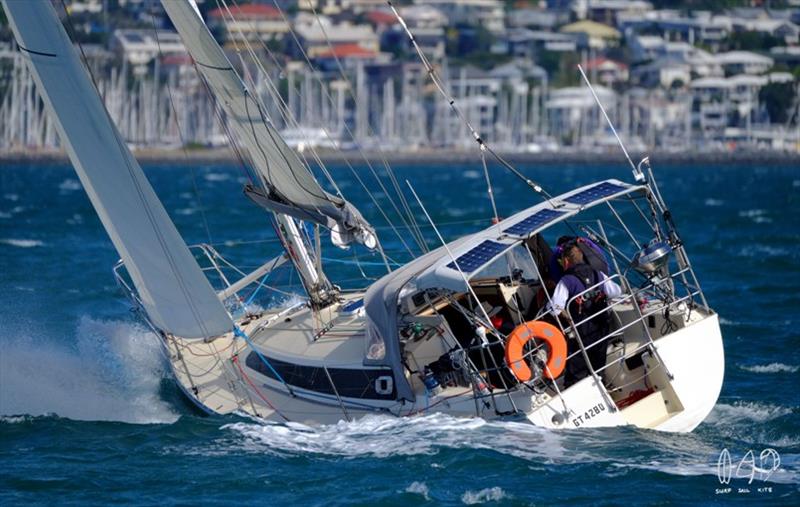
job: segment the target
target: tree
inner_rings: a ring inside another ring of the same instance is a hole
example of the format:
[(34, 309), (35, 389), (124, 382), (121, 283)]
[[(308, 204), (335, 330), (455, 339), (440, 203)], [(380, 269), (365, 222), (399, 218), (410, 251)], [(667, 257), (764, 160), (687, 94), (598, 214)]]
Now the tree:
[(796, 85), (793, 81), (788, 83), (769, 83), (762, 88), (759, 93), (759, 100), (766, 108), (772, 124), (784, 124), (790, 117), (791, 113), (790, 109), (794, 106), (797, 93)]

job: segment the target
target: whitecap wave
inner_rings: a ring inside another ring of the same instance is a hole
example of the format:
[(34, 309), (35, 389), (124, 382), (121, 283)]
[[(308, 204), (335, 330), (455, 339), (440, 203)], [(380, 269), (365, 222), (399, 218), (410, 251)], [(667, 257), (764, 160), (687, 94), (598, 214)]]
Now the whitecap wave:
[(80, 182), (74, 179), (68, 178), (61, 182), (58, 186), (59, 190), (63, 193), (80, 190), (81, 186)]
[(765, 365), (739, 366), (741, 369), (747, 371), (757, 373), (794, 373), (800, 371), (800, 367), (776, 362)]
[(222, 173), (209, 173), (204, 175), (204, 179), (209, 182), (219, 182), (226, 181), (230, 179), (230, 175)]
[(738, 401), (732, 404), (718, 403), (706, 419), (706, 423), (719, 426), (727, 426), (738, 423), (747, 422), (752, 422), (761, 423), (781, 417), (791, 413), (793, 409), (783, 406), (766, 404), (766, 403)]
[(0, 243), (20, 248), (32, 248), (46, 245), (41, 240), (25, 239), (7, 238), (5, 239), (0, 239)]
[(405, 492), (415, 494), (421, 495), (426, 501), (430, 501), (429, 490), (428, 486), (424, 482), (414, 481), (405, 490)]
[(708, 207), (718, 207), (723, 205), (725, 201), (718, 199), (710, 198), (708, 198), (704, 200), (704, 205)]
[(462, 173), (462, 177), (466, 179), (477, 179), (481, 177), (481, 173), (479, 171), (475, 170), (467, 170)]
[[(5, 340), (0, 358), (0, 414), (9, 415), (27, 414), (32, 415), (55, 414), (69, 419), (116, 421), (132, 423), (172, 423), (180, 417), (159, 395), (160, 384), (166, 373), (160, 343), (155, 335), (141, 327), (129, 323), (97, 321), (84, 316), (78, 324), (74, 348), (61, 343), (50, 343), (33, 340), (30, 336), (12, 341)], [(4, 329), (3, 336), (19, 335)]]
[(509, 499), (510, 497), (501, 487), (492, 487), (480, 490), (476, 492), (469, 490), (464, 493), (461, 498), (462, 503), (468, 505), (472, 505), (493, 502), (499, 502), (505, 499)]
[(792, 256), (792, 252), (785, 248), (769, 246), (770, 245), (756, 244), (750, 245), (741, 248), (738, 252), (738, 256), (759, 258), (772, 257)]

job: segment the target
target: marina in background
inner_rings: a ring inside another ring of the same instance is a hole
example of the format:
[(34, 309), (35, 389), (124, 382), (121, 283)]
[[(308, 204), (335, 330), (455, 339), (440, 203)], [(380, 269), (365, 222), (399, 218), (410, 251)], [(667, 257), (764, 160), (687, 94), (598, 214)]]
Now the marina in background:
[[(531, 157), (617, 154), (608, 129), (575, 68), (581, 63), (631, 152), (649, 151), (674, 156), (728, 156), (746, 152), (782, 157), (800, 154), (798, 77), (800, 73), (800, 9), (791, 2), (771, 2), (771, 6), (721, 8), (730, 4), (756, 5), (762, 2), (705, 2), (712, 10), (665, 9), (688, 2), (590, 0), (578, 1), (502, 2), (498, 0), (429, 0), (397, 3), (421, 47), (476, 130), (500, 152)], [(404, 157), (428, 157), (443, 153), (473, 153), (476, 146), (446, 103), (436, 100), (436, 92), (387, 3), (381, 0), (264, 0), (257, 2), (207, 0), (198, 3), (215, 35), (267, 108), (266, 114), (291, 146), (302, 151), (364, 150)], [(58, 0), (70, 13), (68, 29), (81, 44), (111, 117), (131, 147), (156, 158), (194, 156), (230, 158), (224, 120), (158, 1), (136, 0)], [(0, 59), (0, 152), (6, 157), (60, 155), (60, 142), (3, 19)]]

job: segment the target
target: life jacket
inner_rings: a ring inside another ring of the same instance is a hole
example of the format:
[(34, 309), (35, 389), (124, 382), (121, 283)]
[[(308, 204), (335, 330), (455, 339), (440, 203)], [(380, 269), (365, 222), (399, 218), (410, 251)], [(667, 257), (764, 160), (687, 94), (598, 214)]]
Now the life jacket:
[[(607, 308), (607, 297), (600, 284), (591, 290), (584, 292), (587, 288), (597, 285), (602, 279), (600, 272), (585, 263), (580, 263), (565, 270), (563, 282), (566, 282), (570, 300), (578, 294), (582, 294), (570, 303), (568, 310), (573, 320), (577, 323)], [(603, 336), (608, 332), (609, 320), (607, 313), (601, 313), (592, 319), (577, 326), (578, 330), (585, 343), (592, 343)], [(570, 281), (569, 276), (575, 279)]]

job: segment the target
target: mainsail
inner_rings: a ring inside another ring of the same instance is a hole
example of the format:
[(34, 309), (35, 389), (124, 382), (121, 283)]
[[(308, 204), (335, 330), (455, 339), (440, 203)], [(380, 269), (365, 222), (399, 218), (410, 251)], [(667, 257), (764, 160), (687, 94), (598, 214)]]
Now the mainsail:
[(207, 338), (222, 334), (234, 328), (231, 319), (170, 219), (138, 164), (110, 119), (50, 0), (33, 0), (19, 1), (3, 0), (3, 4), (20, 49), (27, 59), (38, 89), (52, 117), (72, 163), (101, 221), (125, 264), (148, 316), (154, 325), (169, 333), (188, 338)]
[(323, 190), (309, 169), (280, 136), (265, 113), (259, 101), (247, 88), (207, 28), (191, 0), (162, 0), (162, 5), (175, 26), (198, 68), (222, 106), (239, 137), (248, 150), (253, 163), (261, 176), (266, 191), (250, 186), (246, 188), (247, 195), (257, 203), (275, 212), (289, 215), (302, 220), (310, 220), (330, 228), (334, 243), (342, 247), (355, 240), (371, 248), (378, 246), (374, 230), (352, 204)]

